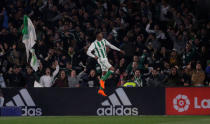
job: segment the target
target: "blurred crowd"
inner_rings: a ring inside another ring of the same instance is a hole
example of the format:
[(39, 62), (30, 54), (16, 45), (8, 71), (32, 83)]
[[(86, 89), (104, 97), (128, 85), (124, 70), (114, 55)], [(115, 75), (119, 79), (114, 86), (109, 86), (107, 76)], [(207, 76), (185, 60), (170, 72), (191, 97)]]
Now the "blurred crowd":
[[(122, 86), (129, 87), (160, 87), (164, 86), (168, 87), (173, 86), (210, 86), (210, 53), (210, 22), (208, 18), (200, 20), (197, 15), (196, 9), (197, 0), (0, 0), (0, 74), (0, 87), (34, 87), (34, 80), (45, 87), (98, 87), (101, 74), (101, 69), (95, 60), (87, 56), (86, 52), (91, 42), (95, 41), (96, 32), (103, 31), (104, 38), (114, 45), (126, 52), (125, 56), (118, 52), (108, 49), (107, 52), (110, 63), (115, 67), (115, 72), (106, 82), (106, 87), (118, 87)], [(26, 59), (25, 45), (22, 42), (22, 36), (21, 31), (23, 27), (23, 17), (26, 13), (31, 19), (36, 29), (37, 39), (34, 49), (39, 60), (39, 70), (35, 72), (30, 66)]]

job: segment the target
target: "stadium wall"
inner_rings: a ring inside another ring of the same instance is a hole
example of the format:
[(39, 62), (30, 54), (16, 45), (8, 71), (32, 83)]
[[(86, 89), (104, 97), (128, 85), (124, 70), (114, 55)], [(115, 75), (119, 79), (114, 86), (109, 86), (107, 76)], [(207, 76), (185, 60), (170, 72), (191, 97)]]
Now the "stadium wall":
[(210, 88), (205, 88), (199, 87), (201, 88), (123, 88), (111, 89), (107, 90), (108, 97), (103, 97), (97, 94), (97, 89), (93, 88), (31, 88), (27, 89), (13, 88), (8, 88), (2, 89), (3, 94), (5, 99), (4, 102), (3, 107), (1, 107), (0, 112), (2, 116), (58, 116), (71, 115), (75, 116), (79, 115), (100, 116), (125, 116), (148, 115), (210, 115)]

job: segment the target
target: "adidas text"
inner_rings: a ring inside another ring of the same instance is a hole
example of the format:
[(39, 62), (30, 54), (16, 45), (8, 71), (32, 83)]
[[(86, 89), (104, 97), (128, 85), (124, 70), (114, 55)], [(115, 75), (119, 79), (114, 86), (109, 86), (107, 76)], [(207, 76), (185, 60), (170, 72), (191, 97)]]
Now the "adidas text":
[(41, 116), (42, 114), (42, 109), (41, 108), (33, 107), (29, 107), (25, 106), (23, 107), (22, 108), (22, 116)]
[(109, 106), (105, 107), (105, 106), (97, 109), (97, 115), (100, 116), (116, 116), (114, 115), (119, 116), (123, 116), (123, 115), (125, 116), (138, 115), (138, 108), (129, 106), (118, 106), (112, 107), (114, 106)]

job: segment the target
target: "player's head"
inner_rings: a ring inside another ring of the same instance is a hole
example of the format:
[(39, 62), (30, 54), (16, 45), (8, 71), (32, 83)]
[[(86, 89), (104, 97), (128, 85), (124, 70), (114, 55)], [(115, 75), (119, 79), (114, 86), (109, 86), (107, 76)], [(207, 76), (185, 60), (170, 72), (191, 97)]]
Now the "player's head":
[(103, 39), (103, 33), (101, 32), (97, 32), (96, 37), (97, 40), (100, 41)]

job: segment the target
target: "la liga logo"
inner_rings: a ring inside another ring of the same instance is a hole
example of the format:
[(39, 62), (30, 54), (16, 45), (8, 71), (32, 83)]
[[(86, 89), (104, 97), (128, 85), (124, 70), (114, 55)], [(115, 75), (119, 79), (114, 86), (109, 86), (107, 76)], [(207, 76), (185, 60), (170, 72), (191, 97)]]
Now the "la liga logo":
[(190, 101), (188, 97), (189, 96), (187, 96), (183, 94), (178, 94), (173, 100), (173, 105), (174, 109), (178, 111), (179, 112), (184, 112), (188, 110), (190, 105)]
[(197, 88), (193, 87), (192, 88), (188, 87), (190, 88), (167, 88), (166, 91), (166, 114), (169, 115), (210, 115), (210, 87), (208, 88), (201, 87)]

